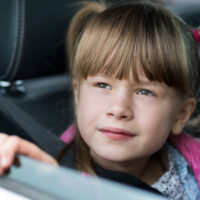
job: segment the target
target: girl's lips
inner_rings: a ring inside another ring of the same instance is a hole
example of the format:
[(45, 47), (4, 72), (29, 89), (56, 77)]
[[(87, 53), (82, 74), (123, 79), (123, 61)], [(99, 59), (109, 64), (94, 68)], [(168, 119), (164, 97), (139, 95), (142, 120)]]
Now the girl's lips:
[(130, 139), (136, 135), (124, 129), (118, 128), (108, 127), (104, 127), (106, 128), (100, 128), (99, 131), (101, 132), (110, 138), (110, 139), (115, 140), (125, 140)]

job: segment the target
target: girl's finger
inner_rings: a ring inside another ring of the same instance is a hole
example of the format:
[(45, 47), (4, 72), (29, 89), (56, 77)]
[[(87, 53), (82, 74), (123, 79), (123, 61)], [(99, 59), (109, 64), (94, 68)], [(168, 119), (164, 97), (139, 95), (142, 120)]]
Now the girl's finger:
[(1, 155), (0, 164), (4, 168), (6, 168), (10, 166), (13, 162), (16, 154), (20, 154), (25, 155), (32, 158), (51, 164), (58, 165), (57, 161), (52, 157), (43, 151), (36, 145), (26, 140), (20, 138), (16, 136), (9, 136), (7, 140), (6, 139), (6, 144), (3, 145), (3, 148), (1, 148), (0, 157)]
[(23, 145), (19, 145), (18, 153), (21, 154), (25, 155), (34, 159), (36, 159), (50, 164), (57, 165), (58, 165), (58, 162), (51, 156), (42, 150), (36, 145), (33, 143), (28, 142), (30, 141), (24, 140), (22, 138), (22, 141)]
[(0, 151), (0, 168), (4, 170), (11, 166), (14, 160), (15, 156), (17, 153), (19, 146), (21, 142), (19, 137), (15, 136), (9, 136), (4, 140), (4, 144), (1, 144)]
[(5, 172), (6, 169), (10, 167), (13, 163), (15, 159), (16, 154), (22, 154), (35, 159), (51, 164), (56, 165), (58, 165), (57, 161), (52, 157), (43, 151), (37, 146), (34, 144), (30, 142), (20, 138), (17, 136), (4, 136), (2, 135), (0, 139), (1, 143), (2, 141), (0, 148), (0, 175)]
[(8, 137), (8, 135), (3, 133), (0, 133), (0, 147), (4, 144)]

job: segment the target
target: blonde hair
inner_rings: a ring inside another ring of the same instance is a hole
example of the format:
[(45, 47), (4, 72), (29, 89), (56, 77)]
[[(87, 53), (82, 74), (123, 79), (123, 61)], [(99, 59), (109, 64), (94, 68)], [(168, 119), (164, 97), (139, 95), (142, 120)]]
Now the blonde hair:
[[(72, 81), (79, 84), (83, 80), (90, 76), (100, 73), (119, 79), (129, 79), (131, 74), (135, 79), (139, 81), (138, 73), (138, 69), (142, 68), (147, 78), (152, 81), (156, 81), (164, 83), (171, 87), (173, 87), (182, 95), (196, 96), (199, 92), (200, 76), (200, 62), (198, 56), (197, 47), (190, 29), (183, 20), (163, 8), (150, 3), (132, 2), (134, 3), (112, 5), (108, 7), (103, 3), (93, 2), (87, 2), (79, 11), (73, 19), (69, 30), (68, 39), (68, 49), (70, 60), (70, 69)], [(79, 135), (76, 139), (76, 154), (77, 158), (76, 163), (77, 169), (95, 174), (91, 166), (91, 162), (89, 154), (89, 149)]]

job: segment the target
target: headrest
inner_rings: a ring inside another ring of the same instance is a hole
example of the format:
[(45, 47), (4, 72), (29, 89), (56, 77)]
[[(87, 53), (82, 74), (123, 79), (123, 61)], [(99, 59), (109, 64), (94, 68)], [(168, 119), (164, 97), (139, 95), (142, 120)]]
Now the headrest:
[(0, 80), (13, 81), (19, 79), (25, 79), (48, 75), (57, 73), (64, 72), (66, 68), (64, 58), (64, 46), (65, 36), (70, 19), (73, 15), (75, 10), (74, 10), (72, 5), (69, 5), (69, 1), (63, 0), (56, 1), (52, 0), (33, 1), (27, 0), (8, 0), (4, 1), (0, 1), (0, 45)]

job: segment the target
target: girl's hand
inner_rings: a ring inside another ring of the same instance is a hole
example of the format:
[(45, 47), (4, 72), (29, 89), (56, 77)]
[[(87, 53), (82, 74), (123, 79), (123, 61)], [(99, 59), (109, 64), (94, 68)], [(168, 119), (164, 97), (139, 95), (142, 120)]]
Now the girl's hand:
[(10, 136), (6, 134), (0, 133), (0, 175), (4, 174), (5, 170), (7, 169), (13, 164), (16, 154), (21, 154), (37, 160), (38, 160), (54, 165), (58, 165), (58, 162), (51, 156), (45, 152), (43, 151), (36, 145), (17, 136)]

